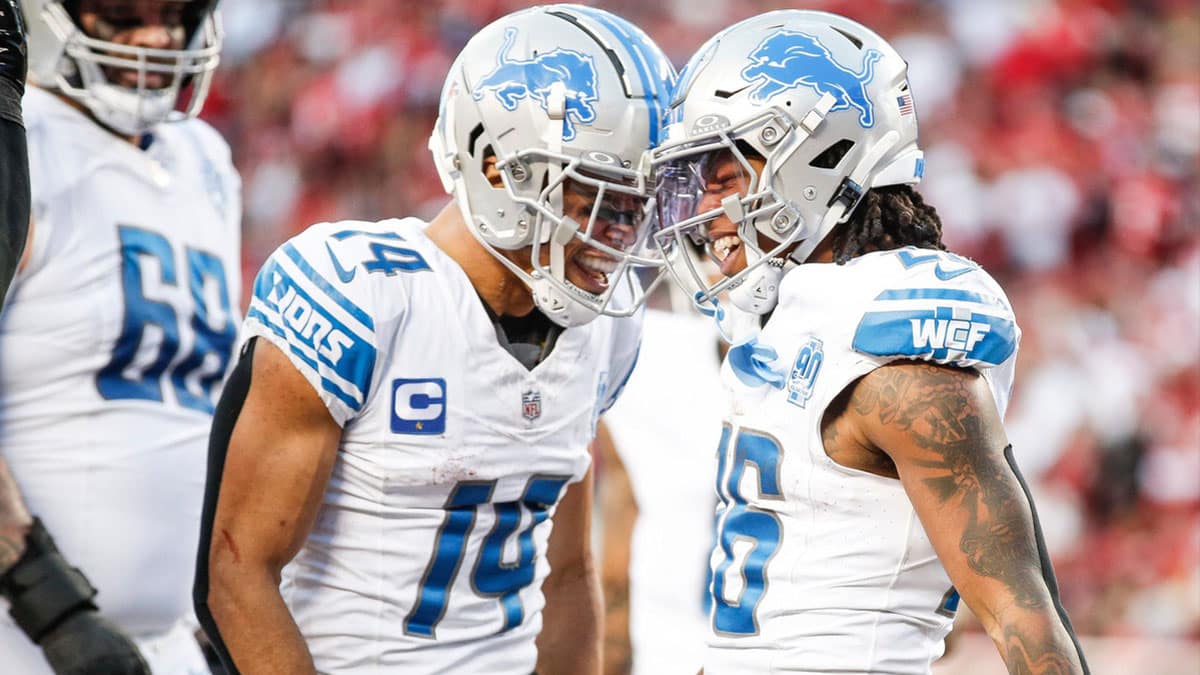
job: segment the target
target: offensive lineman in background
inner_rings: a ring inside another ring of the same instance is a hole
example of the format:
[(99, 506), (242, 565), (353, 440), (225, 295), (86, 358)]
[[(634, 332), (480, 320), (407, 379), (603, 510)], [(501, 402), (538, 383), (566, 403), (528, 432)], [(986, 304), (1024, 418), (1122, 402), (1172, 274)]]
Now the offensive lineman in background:
[[(220, 35), (211, 0), (25, 0), (32, 86), (24, 98), (34, 204), (29, 239), (0, 324), (0, 450), (16, 482), (0, 481), (2, 520), (22, 522), (19, 557), (0, 577), (6, 615), (0, 621), (0, 652), (6, 673), (143, 673), (205, 673), (208, 669), (195, 639), (188, 598), (202, 498), (206, 442), (215, 400), (235, 341), (239, 302), (240, 186), (224, 141), (207, 124), (190, 118), (200, 109), (218, 59)], [(189, 86), (190, 98), (179, 112), (181, 92)]]
[[(735, 336), (722, 373), (733, 400), (718, 450), (719, 531), (712, 558), (713, 602), (706, 674), (777, 672), (927, 673), (940, 654), (961, 595), (983, 624), (1012, 673), (1081, 673), (1087, 669), (1062, 606), (1035, 514), (1001, 423), (1012, 383), (1019, 331), (1002, 288), (975, 263), (944, 251), (937, 212), (912, 188), (925, 171), (905, 61), (881, 37), (858, 23), (833, 14), (790, 10), (756, 16), (721, 32), (698, 51), (683, 72), (671, 119), (670, 140), (657, 156), (664, 251), (679, 283), (711, 312), (717, 294), (727, 291), (736, 307), (765, 317), (761, 330)], [(687, 239), (704, 244), (725, 278), (712, 285), (684, 253)]]
[(455, 198), (428, 224), (415, 219), (317, 224), (282, 246), (260, 270), (244, 329), (249, 340), (219, 404), (211, 440), (209, 482), (195, 592), (198, 616), (229, 667), (248, 673), (393, 673), (598, 674), (600, 592), (590, 549), (591, 477), (589, 449), (599, 415), (615, 400), (636, 359), (644, 292), (638, 272), (657, 280), (662, 260), (648, 256), (648, 149), (656, 145), (675, 73), (659, 49), (636, 27), (606, 12), (576, 5), (547, 5), (505, 16), (474, 35), (450, 69), (430, 145), (445, 185)]

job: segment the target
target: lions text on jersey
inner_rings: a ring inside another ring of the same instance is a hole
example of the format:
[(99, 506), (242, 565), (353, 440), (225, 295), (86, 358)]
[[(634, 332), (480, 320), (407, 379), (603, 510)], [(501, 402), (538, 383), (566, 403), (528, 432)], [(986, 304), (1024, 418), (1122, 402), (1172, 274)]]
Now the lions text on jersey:
[(246, 337), (262, 337), (277, 346), (312, 385), (343, 430), (337, 460), (313, 529), (299, 555), (284, 569), (282, 594), (321, 672), (472, 672), (529, 674), (534, 668), (544, 600), (539, 587), (549, 572), (545, 552), (555, 506), (569, 484), (585, 476), (597, 417), (613, 400), (632, 368), (638, 347), (640, 320), (603, 317), (563, 332), (548, 358), (529, 371), (498, 343), (496, 329), (465, 272), (426, 237), (418, 220), (318, 224), (282, 246), (259, 272), (244, 330)]
[[(779, 305), (756, 340), (731, 350), (722, 374), (734, 398), (720, 444), (717, 489), (721, 502), (714, 553), (710, 647), (705, 673), (788, 672), (921, 673), (940, 655), (959, 599), (899, 481), (839, 465), (826, 455), (821, 439), (821, 418), (833, 399), (857, 378), (896, 359), (918, 359), (981, 371), (1002, 415), (1007, 405), (1020, 333), (1005, 295), (993, 279), (971, 261), (940, 251), (905, 248), (861, 256), (844, 265), (811, 263), (794, 268), (781, 280)], [(775, 368), (762, 365), (777, 357)]]
[[(139, 641), (157, 641), (190, 612), (190, 595), (212, 410), (236, 339), (240, 286), (240, 186), (224, 141), (206, 124), (197, 120), (157, 126), (145, 151), (110, 133), (53, 94), (30, 87), (24, 102), (30, 152), (34, 228), (29, 261), (12, 286), (0, 325), (0, 445), (32, 513), (41, 517), (67, 559), (82, 569), (98, 589), (101, 610)], [(0, 619), (0, 647), (6, 672), (49, 673), (41, 654), (2, 612)]]

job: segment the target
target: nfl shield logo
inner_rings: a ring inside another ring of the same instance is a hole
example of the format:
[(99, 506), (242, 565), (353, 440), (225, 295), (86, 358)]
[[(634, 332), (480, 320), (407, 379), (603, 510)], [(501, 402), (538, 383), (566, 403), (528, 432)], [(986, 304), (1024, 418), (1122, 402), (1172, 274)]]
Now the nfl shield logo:
[(536, 391), (527, 391), (522, 394), (522, 412), (525, 419), (531, 422), (541, 416), (541, 402), (540, 393)]

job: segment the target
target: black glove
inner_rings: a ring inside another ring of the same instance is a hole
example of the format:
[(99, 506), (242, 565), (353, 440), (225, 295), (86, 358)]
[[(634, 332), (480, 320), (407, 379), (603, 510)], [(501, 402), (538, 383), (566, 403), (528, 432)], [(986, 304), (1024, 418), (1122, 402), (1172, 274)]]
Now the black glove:
[(150, 675), (150, 670), (133, 643), (114, 624), (100, 616), (93, 600), (97, 592), (79, 570), (70, 566), (60, 553), (39, 519), (34, 519), (22, 557), (0, 577), (0, 594), (10, 602), (10, 613), (18, 626), (36, 643), (42, 647), (45, 656), (57, 675)]
[(27, 65), (26, 50), (26, 33), (17, 0), (0, 0), (0, 77), (8, 78), (22, 90), (25, 81)]
[(150, 675), (150, 669), (131, 640), (121, 633), (117, 626), (93, 610), (84, 610), (72, 614), (43, 637), (40, 643), (47, 660), (57, 675)]

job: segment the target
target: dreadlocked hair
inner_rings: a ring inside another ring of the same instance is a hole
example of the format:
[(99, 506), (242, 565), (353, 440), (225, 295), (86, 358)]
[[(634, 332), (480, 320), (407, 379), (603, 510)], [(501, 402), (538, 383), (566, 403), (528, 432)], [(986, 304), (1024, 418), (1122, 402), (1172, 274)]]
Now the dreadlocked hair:
[(908, 246), (945, 250), (942, 240), (942, 226), (935, 208), (925, 203), (921, 195), (908, 184), (875, 188), (868, 190), (848, 220), (839, 227), (834, 236), (833, 251), (835, 263), (844, 264), (853, 258), (869, 252), (887, 250)]

